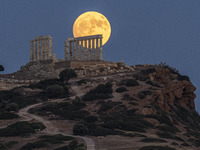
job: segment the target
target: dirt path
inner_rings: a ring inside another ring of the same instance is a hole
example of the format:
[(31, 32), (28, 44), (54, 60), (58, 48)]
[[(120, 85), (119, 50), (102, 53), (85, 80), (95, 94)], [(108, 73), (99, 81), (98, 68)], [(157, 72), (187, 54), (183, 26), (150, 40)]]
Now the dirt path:
[[(27, 111), (30, 109), (41, 105), (44, 103), (37, 103), (39, 104), (34, 104), (26, 107), (26, 108), (21, 109), (18, 113), (18, 115), (24, 118), (24, 121), (29, 121), (33, 119), (34, 119), (42, 123), (46, 126), (46, 129), (43, 131), (41, 132), (48, 134), (61, 134), (67, 136), (69, 136), (82, 139), (84, 140), (87, 146), (87, 150), (95, 150), (95, 145), (92, 139), (87, 137), (80, 136), (76, 136), (63, 133), (64, 132), (59, 131), (59, 129), (53, 125), (50, 121), (33, 114), (31, 114)], [(77, 93), (76, 96), (79, 95), (77, 96), (81, 96), (85, 93), (80, 93), (80, 90), (78, 86), (77, 85), (73, 85), (75, 86), (72, 86), (72, 89)], [(54, 102), (58, 101), (62, 101), (64, 99), (61, 99), (53, 101)], [(73, 97), (75, 96), (71, 97), (71, 98), (75, 98)]]

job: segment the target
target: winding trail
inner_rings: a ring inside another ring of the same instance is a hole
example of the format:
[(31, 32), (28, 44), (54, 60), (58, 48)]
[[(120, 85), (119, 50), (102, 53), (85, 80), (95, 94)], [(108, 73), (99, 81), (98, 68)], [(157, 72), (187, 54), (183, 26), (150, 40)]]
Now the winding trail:
[[(40, 131), (46, 134), (51, 134), (49, 135), (57, 134), (61, 134), (65, 136), (69, 136), (82, 139), (84, 140), (87, 146), (87, 150), (96, 150), (95, 147), (95, 145), (92, 139), (87, 137), (79, 136), (72, 135), (63, 133), (64, 132), (59, 131), (59, 129), (53, 125), (50, 121), (43, 118), (39, 116), (32, 114), (29, 113), (28, 110), (35, 107), (42, 105), (44, 103), (39, 103), (31, 105), (30, 105), (22, 109), (18, 112), (18, 115), (22, 117), (23, 119), (24, 117), (24, 121), (29, 121), (33, 119), (34, 119), (42, 123), (46, 126), (46, 129), (44, 131)], [(57, 99), (59, 100), (55, 100), (52, 102), (60, 101), (63, 99)], [(82, 95), (82, 93), (80, 94), (79, 92), (78, 96)], [(74, 86), (73, 89), (78, 87)]]

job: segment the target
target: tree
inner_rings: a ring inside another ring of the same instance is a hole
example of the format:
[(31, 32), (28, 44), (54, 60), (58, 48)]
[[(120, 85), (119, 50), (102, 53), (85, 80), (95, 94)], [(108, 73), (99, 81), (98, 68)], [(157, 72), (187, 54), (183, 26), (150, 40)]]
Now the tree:
[(74, 125), (73, 128), (73, 133), (76, 135), (87, 135), (89, 131), (88, 130), (88, 129), (84, 124), (78, 123)]
[(0, 67), (0, 71), (4, 71), (4, 68), (1, 64)]
[(48, 87), (47, 86), (46, 92), (48, 97), (51, 98), (61, 98), (65, 96), (65, 91), (63, 87), (59, 85), (52, 85)]
[(64, 81), (68, 82), (67, 81), (72, 78), (77, 77), (77, 76), (76, 72), (72, 69), (66, 69), (62, 71), (61, 71), (59, 75), (60, 79), (60, 80), (64, 82)]
[(19, 108), (17, 104), (15, 103), (11, 103), (7, 105), (6, 104), (5, 110), (8, 111), (18, 111), (18, 107)]

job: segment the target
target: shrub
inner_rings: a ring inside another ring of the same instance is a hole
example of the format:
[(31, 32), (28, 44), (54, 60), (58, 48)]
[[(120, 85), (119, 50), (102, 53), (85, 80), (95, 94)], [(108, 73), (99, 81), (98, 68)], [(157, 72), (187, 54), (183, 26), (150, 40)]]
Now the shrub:
[(147, 68), (149, 69), (145, 69), (141, 70), (141, 73), (145, 75), (149, 75), (151, 73), (156, 72), (156, 69), (154, 68)]
[(97, 121), (98, 119), (98, 117), (96, 116), (87, 116), (89, 117), (85, 118), (85, 121), (89, 123), (93, 123)]
[(88, 129), (84, 124), (78, 123), (74, 125), (73, 128), (73, 133), (76, 135), (87, 135), (88, 133)]
[(134, 74), (134, 76), (136, 80), (145, 81), (150, 78), (148, 76), (141, 73), (142, 72), (137, 72), (139, 73)]
[(18, 111), (18, 105), (15, 103), (9, 103), (11, 104), (6, 105), (5, 110), (8, 111)]
[(3, 137), (15, 136), (19, 136), (28, 135), (32, 133), (35, 133), (35, 129), (41, 129), (41, 130), (45, 129), (45, 126), (43, 124), (39, 123), (30, 123), (23, 121), (21, 122), (17, 122), (8, 126), (7, 128), (1, 129), (0, 130), (0, 136)]
[(53, 150), (70, 150), (68, 148), (68, 144), (67, 146), (63, 146), (55, 149)]
[(136, 80), (132, 79), (128, 79), (126, 85), (127, 86), (138, 86), (139, 84)]
[(138, 92), (138, 96), (140, 99), (144, 99), (146, 97), (144, 93), (140, 92), (139, 94)]
[(133, 100), (138, 101), (138, 100), (128, 94), (124, 94), (123, 97), (122, 101), (123, 100), (131, 100), (129, 101)]
[(115, 135), (119, 133), (119, 132), (105, 128), (98, 126), (96, 128), (90, 129), (90, 135), (95, 136), (102, 136), (111, 135)]
[(160, 87), (161, 86), (156, 83), (150, 80), (146, 81), (145, 83), (156, 87)]
[(56, 103), (48, 103), (45, 105), (37, 109), (37, 112), (39, 112), (45, 115), (47, 115), (46, 111), (47, 112), (50, 111), (56, 115), (57, 115), (63, 118), (68, 119), (73, 119), (71, 120), (78, 119), (83, 119), (89, 115), (90, 114), (86, 111), (84, 110), (80, 110), (86, 106), (85, 103), (84, 103), (80, 101), (75, 101), (74, 103), (74, 101), (71, 103), (66, 102)]
[(123, 102), (115, 102), (108, 100), (110, 101), (104, 102), (103, 101), (100, 107), (99, 112), (106, 111), (113, 108), (113, 107), (118, 105), (122, 103)]
[(182, 75), (178, 74), (178, 80), (183, 81), (183, 80), (190, 81), (189, 77), (185, 75)]
[(72, 140), (74, 141), (71, 141), (68, 145), (69, 150), (75, 150), (75, 149), (78, 145), (78, 144), (77, 140)]
[(0, 67), (0, 71), (4, 71), (4, 68), (1, 64)]
[(77, 82), (78, 85), (86, 84), (88, 80), (89, 79), (82, 79), (78, 81)]
[(61, 71), (59, 75), (61, 81), (66, 81), (66, 82), (70, 79), (76, 77), (77, 77), (77, 76), (76, 72), (72, 69), (66, 69), (62, 71)]
[(63, 87), (58, 85), (53, 85), (49, 86), (46, 90), (47, 96), (50, 98), (61, 98), (65, 96), (65, 92)]
[(143, 99), (148, 95), (152, 95), (152, 91), (148, 90), (144, 90), (146, 91), (141, 91), (143, 92), (138, 93), (138, 97), (141, 99)]
[(120, 87), (116, 89), (117, 94), (118, 93), (122, 93), (128, 90), (127, 89), (126, 87)]
[(175, 150), (177, 149), (166, 146), (145, 146), (139, 149), (140, 150)]
[(173, 134), (171, 134), (167, 132), (159, 132), (155, 133), (160, 136), (159, 137), (163, 138), (172, 139), (184, 142), (184, 140), (182, 138), (178, 137)]
[(165, 132), (176, 133), (181, 131), (174, 126), (169, 126), (163, 125), (165, 126), (157, 126), (157, 130), (158, 129), (161, 131)]
[(56, 144), (63, 143), (63, 141), (67, 141), (74, 140), (74, 138), (69, 136), (66, 136), (59, 134), (55, 135), (48, 135), (40, 136), (39, 138), (44, 140), (42, 141), (45, 141), (47, 143), (53, 144), (52, 143)]
[(37, 88), (45, 90), (46, 88), (52, 85), (59, 85), (63, 86), (63, 83), (60, 79), (55, 78), (51, 79), (43, 80), (35, 84), (32, 84), (28, 87), (33, 88)]
[(37, 141), (33, 143), (28, 143), (21, 148), (20, 150), (29, 150), (36, 149), (40, 148), (47, 147), (47, 144), (43, 141)]
[(9, 112), (1, 112), (0, 115), (0, 120), (13, 119), (18, 118), (20, 117), (16, 114)]
[(159, 143), (163, 143), (168, 142), (162, 139), (152, 138), (146, 138), (139, 141), (144, 142), (150, 142), (150, 143), (154, 142)]
[(97, 99), (105, 99), (112, 98), (112, 92), (113, 92), (112, 88), (112, 84), (110, 83), (106, 83), (105, 85), (103, 84), (99, 84), (95, 89), (91, 90), (83, 96), (83, 100), (87, 101), (91, 101)]

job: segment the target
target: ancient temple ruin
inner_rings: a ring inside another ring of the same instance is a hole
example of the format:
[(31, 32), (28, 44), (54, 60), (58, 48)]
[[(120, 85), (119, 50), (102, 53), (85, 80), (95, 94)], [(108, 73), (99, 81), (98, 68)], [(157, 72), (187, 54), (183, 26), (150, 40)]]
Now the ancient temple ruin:
[(42, 36), (34, 37), (34, 40), (31, 40), (30, 43), (31, 47), (30, 45), (30, 62), (35, 62), (47, 60), (55, 59), (55, 54), (53, 54), (53, 46), (52, 48), (53, 44), (52, 37), (49, 35), (46, 35)]
[[(94, 36), (89, 36), (74, 38), (67, 38), (69, 39), (65, 41), (65, 61), (71, 61), (69, 62), (80, 61), (103, 61), (102, 48), (102, 35), (92, 35)], [(34, 40), (31, 40), (30, 43), (31, 44), (30, 49), (30, 62), (38, 62), (48, 60), (55, 60), (55, 54), (53, 54), (53, 44), (52, 37), (49, 35), (46, 35), (42, 36), (34, 37)]]
[(67, 42), (66, 40), (65, 43), (65, 60), (68, 61), (101, 61), (103, 60), (102, 51), (102, 35), (95, 35), (93, 36), (89, 36), (74, 38), (68, 38)]

